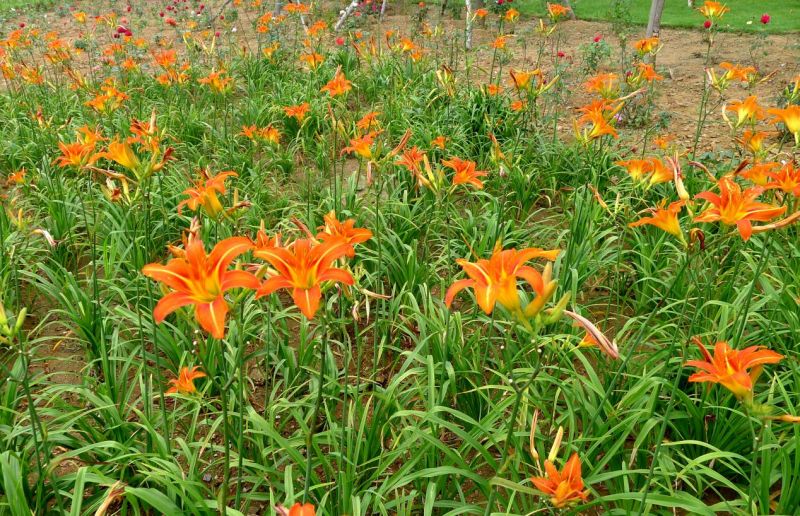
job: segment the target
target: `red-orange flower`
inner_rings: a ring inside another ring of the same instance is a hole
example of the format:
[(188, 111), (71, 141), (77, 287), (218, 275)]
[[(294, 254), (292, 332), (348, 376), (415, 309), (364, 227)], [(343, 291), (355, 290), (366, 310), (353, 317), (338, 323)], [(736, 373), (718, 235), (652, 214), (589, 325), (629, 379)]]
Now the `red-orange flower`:
[(333, 263), (340, 258), (354, 255), (353, 247), (341, 240), (333, 239), (320, 243), (314, 243), (309, 239), (300, 239), (286, 247), (278, 247), (267, 249), (259, 249), (254, 252), (255, 256), (269, 262), (276, 270), (258, 289), (256, 296), (258, 298), (268, 295), (280, 289), (290, 289), (295, 304), (308, 319), (313, 318), (318, 309), (322, 295), (320, 285), (327, 281), (343, 283), (350, 286), (355, 282), (349, 271), (332, 267)]
[(528, 261), (538, 257), (551, 261), (555, 260), (560, 251), (535, 248), (528, 248), (518, 251), (514, 249), (503, 250), (498, 245), (489, 259), (480, 259), (475, 263), (462, 259), (456, 261), (470, 278), (456, 281), (448, 289), (445, 296), (445, 304), (449, 309), (456, 294), (467, 288), (473, 288), (478, 305), (485, 313), (491, 314), (497, 302), (512, 312), (520, 309), (520, 301), (517, 289), (517, 278), (522, 279), (529, 283), (536, 293), (541, 296), (546, 294), (547, 287), (541, 273), (532, 267), (523, 264)]
[(746, 242), (752, 234), (752, 221), (768, 221), (786, 212), (786, 206), (780, 207), (755, 201), (757, 197), (761, 195), (764, 189), (760, 187), (752, 187), (742, 191), (739, 185), (729, 176), (723, 176), (718, 182), (720, 195), (709, 191), (698, 193), (695, 197), (706, 201), (713, 205), (693, 219), (697, 222), (713, 222), (718, 221), (728, 225), (736, 225), (741, 236)]
[(196, 238), (191, 239), (187, 242), (184, 256), (172, 259), (165, 265), (154, 263), (145, 266), (141, 272), (147, 276), (166, 285), (172, 291), (160, 299), (154, 310), (154, 318), (157, 323), (163, 322), (167, 315), (184, 306), (193, 305), (196, 321), (215, 338), (222, 339), (225, 333), (225, 320), (228, 310), (228, 305), (224, 297), (225, 292), (234, 288), (256, 289), (259, 285), (258, 279), (250, 273), (239, 270), (227, 270), (236, 257), (252, 249), (253, 245), (249, 239), (242, 237), (232, 237), (218, 242), (211, 253), (207, 255), (202, 241)]
[(483, 189), (483, 182), (478, 178), (488, 176), (487, 171), (476, 171), (476, 162), (468, 160), (463, 160), (457, 157), (453, 157), (448, 160), (442, 160), (443, 165), (454, 170), (454, 175), (452, 181), (452, 185), (465, 184), (470, 184), (479, 189)]
[(169, 380), (169, 382), (172, 386), (166, 392), (166, 394), (180, 393), (185, 394), (191, 394), (197, 392), (194, 382), (195, 379), (206, 377), (207, 375), (198, 368), (200, 367), (182, 367), (177, 378)]
[(316, 238), (322, 241), (341, 241), (351, 245), (362, 243), (372, 238), (372, 231), (366, 228), (355, 228), (355, 219), (348, 219), (343, 222), (339, 221), (334, 210), (332, 210), (324, 216), (324, 225), (319, 227), (319, 231)]
[(548, 459), (544, 462), (546, 477), (535, 477), (531, 479), (538, 490), (550, 497), (550, 501), (555, 508), (563, 508), (578, 502), (587, 500), (589, 493), (585, 490), (582, 478), (580, 457), (574, 452), (560, 473)]
[(696, 360), (688, 361), (685, 365), (701, 369), (689, 377), (689, 382), (701, 382), (718, 383), (732, 392), (738, 398), (751, 397), (754, 384), (762, 369), (764, 364), (774, 364), (779, 362), (785, 357), (761, 346), (751, 346), (741, 350), (732, 349), (726, 341), (718, 341), (715, 345), (713, 357), (699, 339), (694, 339), (703, 356), (703, 360)]

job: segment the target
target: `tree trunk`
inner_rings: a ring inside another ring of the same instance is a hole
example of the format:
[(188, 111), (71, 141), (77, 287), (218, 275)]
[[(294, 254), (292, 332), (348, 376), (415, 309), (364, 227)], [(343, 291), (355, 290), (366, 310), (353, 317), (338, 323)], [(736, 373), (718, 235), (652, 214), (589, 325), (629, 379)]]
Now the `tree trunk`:
[(658, 36), (660, 32), (661, 19), (664, 7), (665, 0), (652, 0), (648, 24), (646, 32), (646, 37)]
[(350, 4), (342, 11), (340, 17), (334, 27), (334, 30), (338, 32), (344, 24), (346, 20), (353, 12), (357, 8), (359, 4), (359, 0), (352, 0)]
[(563, 0), (563, 5), (565, 5), (569, 10), (569, 15), (568, 15), (570, 19), (575, 20), (576, 16), (573, 8), (572, 8), (570, 0)]
[(472, 0), (465, 0), (466, 14), (465, 41), (465, 46), (466, 50), (471, 50), (472, 44), (473, 15), (472, 8)]

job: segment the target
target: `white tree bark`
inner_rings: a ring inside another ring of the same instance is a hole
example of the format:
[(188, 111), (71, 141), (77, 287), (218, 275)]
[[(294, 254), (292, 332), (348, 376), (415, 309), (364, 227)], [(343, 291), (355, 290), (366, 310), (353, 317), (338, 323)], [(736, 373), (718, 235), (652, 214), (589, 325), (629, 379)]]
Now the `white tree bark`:
[(347, 19), (359, 5), (359, 0), (352, 0), (350, 4), (342, 11), (338, 20), (334, 27), (334, 30), (339, 31), (344, 24)]
[(465, 38), (465, 46), (466, 50), (471, 50), (472, 46), (473, 15), (472, 8), (472, 0), (465, 0), (466, 15)]
[(646, 33), (646, 37), (658, 36), (660, 32), (660, 24), (665, 2), (665, 0), (652, 0), (648, 23)]

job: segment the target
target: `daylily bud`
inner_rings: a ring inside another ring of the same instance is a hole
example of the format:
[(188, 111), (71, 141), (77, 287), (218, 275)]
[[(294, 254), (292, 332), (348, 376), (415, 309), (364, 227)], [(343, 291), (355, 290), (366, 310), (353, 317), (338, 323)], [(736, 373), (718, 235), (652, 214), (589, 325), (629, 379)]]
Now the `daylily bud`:
[(560, 447), (563, 438), (564, 430), (562, 426), (559, 426), (556, 437), (548, 455), (548, 460), (551, 462), (555, 461), (558, 455), (558, 451)]
[(556, 305), (553, 309), (549, 311), (548, 315), (544, 319), (544, 324), (551, 324), (556, 322), (562, 318), (571, 297), (571, 293), (567, 291), (560, 299)]
[(27, 313), (27, 309), (26, 308), (22, 308), (19, 313), (17, 317), (16, 323), (14, 329), (14, 334), (18, 333), (21, 329), (23, 325), (26, 318)]

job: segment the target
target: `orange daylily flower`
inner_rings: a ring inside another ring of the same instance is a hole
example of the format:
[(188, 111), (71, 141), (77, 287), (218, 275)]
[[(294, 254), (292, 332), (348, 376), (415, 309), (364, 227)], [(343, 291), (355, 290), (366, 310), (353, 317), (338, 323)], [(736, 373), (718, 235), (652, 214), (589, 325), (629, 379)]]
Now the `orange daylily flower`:
[(321, 92), (327, 92), (332, 97), (344, 94), (352, 89), (352, 84), (339, 69), (334, 76), (326, 85), (321, 88)]
[(375, 111), (366, 114), (360, 119), (356, 123), (356, 128), (363, 130), (370, 130), (373, 126), (380, 127), (380, 121), (376, 118), (382, 113)]
[(172, 259), (165, 265), (154, 263), (145, 266), (142, 270), (144, 275), (166, 285), (171, 292), (162, 297), (157, 304), (153, 313), (156, 323), (162, 323), (167, 315), (184, 306), (193, 305), (196, 321), (215, 338), (222, 339), (225, 333), (225, 319), (229, 308), (224, 296), (225, 291), (236, 288), (256, 289), (259, 285), (258, 279), (251, 273), (239, 270), (227, 270), (235, 258), (253, 248), (253, 243), (246, 237), (232, 237), (218, 242), (211, 253), (207, 255), (202, 241), (196, 238), (190, 239), (186, 245), (184, 256)]
[(775, 162), (756, 162), (750, 167), (740, 172), (737, 174), (758, 186), (765, 187), (769, 180), (769, 173), (780, 167), (780, 164)]
[(7, 177), (5, 182), (6, 186), (19, 185), (24, 184), (27, 172), (25, 168), (21, 168), (11, 174)]
[(324, 224), (318, 228), (319, 232), (316, 236), (317, 239), (325, 242), (333, 240), (336, 241), (342, 241), (350, 245), (362, 243), (372, 238), (372, 231), (366, 228), (355, 228), (355, 219), (348, 219), (343, 222), (339, 221), (334, 210), (332, 210), (323, 216)]
[(764, 110), (762, 106), (758, 104), (757, 97), (751, 95), (743, 101), (733, 101), (726, 107), (726, 111), (732, 111), (737, 113), (737, 120), (735, 127), (739, 127), (746, 123), (750, 124), (754, 124), (760, 119), (764, 117)]
[(54, 162), (62, 168), (72, 166), (82, 168), (92, 163), (98, 159), (98, 156), (94, 154), (95, 145), (93, 143), (89, 144), (78, 142), (70, 143), (66, 144), (60, 141), (58, 145), (61, 151), (61, 156), (57, 157)]
[(537, 258), (554, 261), (560, 252), (559, 250), (545, 250), (537, 248), (526, 248), (519, 251), (512, 249), (503, 250), (498, 243), (489, 259), (480, 259), (475, 263), (462, 259), (456, 261), (470, 278), (456, 281), (448, 288), (445, 297), (445, 304), (449, 309), (456, 294), (467, 288), (473, 288), (479, 306), (486, 314), (490, 314), (498, 302), (507, 309), (516, 312), (520, 311), (520, 301), (517, 289), (517, 278), (527, 281), (539, 296), (547, 296), (549, 290), (541, 273), (532, 267), (524, 265), (527, 261)]
[(164, 393), (169, 394), (177, 393), (188, 394), (192, 394), (198, 391), (197, 390), (194, 384), (195, 379), (206, 377), (207, 375), (198, 368), (200, 367), (182, 367), (179, 372), (178, 378), (169, 380), (169, 382), (172, 386)]
[(634, 42), (633, 46), (639, 54), (644, 55), (654, 53), (658, 50), (659, 46), (659, 39), (656, 35), (655, 37), (644, 38)]
[(430, 143), (432, 147), (436, 147), (442, 150), (446, 147), (447, 137), (443, 136), (439, 136), (435, 137)]
[(479, 19), (483, 19), (484, 18), (488, 15), (489, 11), (487, 9), (483, 8), (479, 8), (474, 11), (474, 16)]
[(618, 161), (615, 164), (623, 167), (631, 178), (636, 182), (644, 181), (649, 174), (653, 171), (653, 164), (651, 160), (647, 159), (630, 159), (632, 160)]
[(742, 136), (738, 141), (748, 150), (752, 153), (758, 155), (763, 151), (763, 140), (770, 134), (763, 131), (755, 131), (747, 129), (743, 132)]
[(309, 503), (302, 504), (298, 502), (288, 509), (281, 505), (277, 505), (276, 510), (278, 516), (316, 516), (315, 508), (313, 504)]
[(547, 8), (548, 14), (553, 21), (556, 22), (560, 19), (568, 15), (570, 11), (570, 9), (564, 5), (558, 4), (547, 3)]
[(259, 249), (254, 252), (255, 256), (268, 262), (277, 270), (258, 289), (256, 298), (266, 296), (280, 289), (291, 289), (294, 303), (308, 319), (312, 319), (318, 310), (322, 294), (320, 286), (323, 282), (329, 281), (353, 285), (355, 280), (347, 270), (331, 267), (338, 258), (354, 256), (354, 248), (338, 238), (315, 244), (309, 239), (300, 239), (286, 247), (278, 247), (267, 249)]
[(787, 206), (780, 207), (755, 201), (758, 196), (765, 190), (761, 187), (752, 187), (742, 191), (740, 186), (729, 176), (724, 176), (718, 180), (719, 194), (708, 191), (699, 193), (695, 197), (706, 201), (713, 205), (694, 218), (695, 222), (712, 222), (719, 221), (727, 225), (736, 225), (741, 236), (746, 242), (753, 233), (752, 221), (768, 221), (786, 212)]
[(307, 65), (310, 70), (316, 70), (319, 66), (324, 61), (324, 57), (318, 53), (314, 52), (311, 52), (303, 54), (299, 57), (299, 60)]
[(637, 75), (629, 77), (629, 82), (636, 86), (640, 85), (643, 81), (649, 83), (663, 80), (663, 76), (657, 73), (652, 65), (647, 63), (640, 62), (636, 64), (638, 71)]
[(513, 8), (509, 8), (506, 12), (504, 17), (505, 21), (513, 23), (514, 22), (518, 19), (520, 14), (519, 11)]
[(629, 224), (629, 227), (638, 227), (644, 225), (652, 225), (677, 237), (682, 241), (684, 241), (683, 233), (678, 219), (678, 215), (687, 202), (682, 200), (673, 202), (666, 208), (666, 200), (662, 200), (657, 208), (650, 208), (649, 211), (652, 215), (647, 217), (643, 217), (636, 221)]
[(786, 108), (782, 109), (773, 108), (768, 110), (769, 113), (775, 116), (773, 123), (781, 122), (785, 125), (787, 132), (788, 132), (794, 135), (796, 144), (800, 146), (800, 105), (791, 105)]
[(283, 107), (284, 113), (289, 117), (295, 118), (298, 122), (302, 122), (306, 116), (310, 109), (310, 105), (307, 101), (299, 105)]
[(220, 94), (228, 92), (232, 86), (233, 82), (233, 77), (226, 77), (226, 70), (221, 70), (219, 71), (212, 71), (207, 77), (198, 79), (198, 83), (206, 85), (214, 92)]
[(488, 176), (487, 171), (476, 171), (476, 165), (475, 161), (465, 160), (457, 157), (453, 157), (448, 160), (442, 160), (441, 164), (455, 171), (452, 181), (452, 185), (465, 184), (471, 184), (478, 189), (483, 189), (483, 182), (478, 178)]
[(501, 35), (496, 38), (491, 44), (491, 48), (496, 49), (505, 49), (507, 44), (508, 36), (504, 35)]
[(514, 70), (513, 68), (509, 70), (512, 85), (514, 85), (516, 89), (521, 90), (527, 89), (530, 85), (531, 79), (534, 77), (541, 77), (542, 73), (540, 69), (529, 71)]
[(343, 148), (340, 154), (350, 153), (354, 153), (366, 159), (371, 159), (373, 155), (372, 150), (372, 146), (375, 141), (375, 138), (381, 131), (374, 131), (350, 140), (350, 145)]
[(497, 84), (488, 84), (486, 87), (486, 93), (490, 96), (495, 96), (499, 95), (502, 91), (502, 86), (501, 86)]
[(416, 146), (404, 149), (400, 157), (395, 162), (396, 165), (406, 167), (411, 172), (415, 174), (419, 172), (419, 168), (425, 157), (425, 153)]
[(741, 350), (732, 349), (727, 342), (723, 341), (716, 342), (713, 356), (705, 347), (698, 337), (694, 341), (698, 346), (704, 359), (687, 361), (685, 365), (701, 369), (689, 377), (689, 382), (701, 382), (718, 383), (729, 390), (738, 398), (751, 399), (754, 383), (760, 374), (764, 364), (777, 364), (785, 357), (761, 346), (751, 346)]
[(226, 189), (224, 184), (227, 177), (237, 177), (236, 173), (232, 171), (225, 171), (212, 176), (208, 169), (202, 169), (200, 178), (198, 179), (193, 187), (184, 190), (183, 194), (188, 196), (188, 198), (180, 202), (176, 208), (180, 214), (184, 205), (193, 211), (197, 211), (202, 207), (208, 216), (212, 218), (217, 218), (224, 210), (217, 194), (226, 194)]
[(590, 78), (583, 84), (587, 92), (595, 92), (605, 99), (612, 99), (619, 96), (619, 82), (617, 74), (613, 73), (601, 73)]
[(544, 462), (546, 477), (535, 477), (531, 479), (538, 490), (550, 497), (550, 501), (555, 508), (564, 508), (581, 501), (587, 501), (589, 493), (584, 488), (582, 477), (580, 457), (574, 452), (560, 473), (549, 459)]
[(139, 158), (128, 143), (123, 141), (115, 140), (109, 143), (107, 151), (99, 153), (98, 156), (112, 161), (133, 172), (138, 171), (141, 166), (141, 162)]
[(653, 157), (648, 160), (651, 162), (652, 168), (649, 182), (649, 186), (657, 184), (670, 182), (673, 181), (674, 176), (673, 171), (669, 170), (660, 159)]
[(776, 172), (767, 172), (770, 179), (766, 189), (779, 189), (786, 193), (800, 198), (800, 167), (795, 167), (793, 163), (788, 162)]
[(716, 1), (706, 0), (703, 6), (697, 9), (704, 17), (709, 18), (719, 18), (729, 11), (728, 7), (721, 3)]
[[(595, 139), (606, 135), (610, 135), (617, 139), (618, 135), (614, 127), (609, 124), (609, 120), (615, 116), (622, 107), (622, 102), (615, 106), (611, 105), (605, 100), (597, 100), (577, 110), (583, 114), (575, 123), (575, 129), (576, 135), (580, 140), (587, 141)], [(590, 130), (584, 130), (582, 134), (578, 132), (578, 125), (592, 124)]]
[(745, 67), (736, 65), (729, 62), (720, 62), (720, 67), (726, 71), (721, 80), (725, 82), (736, 80), (748, 83), (754, 80), (755, 77), (758, 72), (755, 67), (749, 66)]

